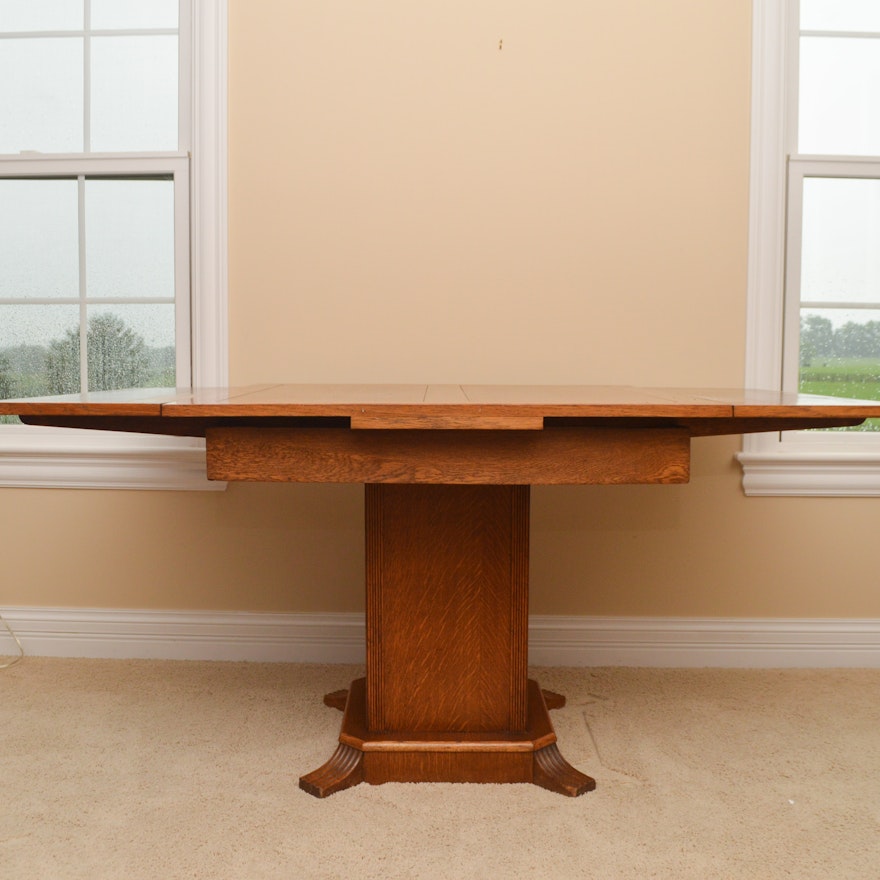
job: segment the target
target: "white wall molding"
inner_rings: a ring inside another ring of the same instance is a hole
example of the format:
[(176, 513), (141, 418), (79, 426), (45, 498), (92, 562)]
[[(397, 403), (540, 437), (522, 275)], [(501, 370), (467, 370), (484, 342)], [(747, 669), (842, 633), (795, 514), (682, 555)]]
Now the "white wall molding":
[(158, 489), (216, 491), (225, 489), (227, 483), (208, 481), (206, 473), (204, 441), (187, 438), (170, 438), (134, 435), (108, 436), (99, 432), (83, 432), (76, 442), (70, 443), (67, 430), (23, 427), (0, 438), (0, 486), (15, 487)]
[[(754, 667), (880, 667), (880, 619), (762, 619), (533, 616), (530, 621), (530, 663), (539, 666)], [(21, 641), (26, 655), (44, 656), (337, 663), (363, 663), (365, 630), (363, 615), (226, 612), (194, 612), (14, 607), (0, 612)], [(0, 654), (17, 651), (12, 639), (0, 630)]]
[(220, 387), (228, 385), (228, 69), (228, 11), (226, 2), (200, 0), (192, 5), (193, 65), (194, 83), (191, 112), (194, 161), (192, 172), (192, 236), (191, 253), (193, 322), (196, 330), (192, 340), (193, 386), (198, 387)]
[(530, 620), (530, 661), (533, 665), (687, 667), (773, 668), (790, 667), (880, 667), (880, 619), (806, 619), (571, 617), (542, 616)]
[(814, 452), (804, 448), (800, 451), (782, 452), (777, 450), (740, 453), (737, 457), (744, 469), (743, 490), (748, 496), (880, 496), (880, 453)]
[(789, 5), (783, 0), (752, 0), (752, 47), (750, 177), (746, 363), (745, 386), (757, 388), (777, 388), (781, 385), (784, 258), (785, 234), (787, 128), (791, 123), (787, 110), (788, 102), (786, 69), (789, 62), (787, 45)]
[[(0, 610), (2, 616), (19, 639), (26, 655), (65, 657), (96, 657), (126, 659), (233, 660), (275, 662), (359, 663), (364, 661), (365, 630), (362, 614), (312, 614), (225, 612), (196, 612), (15, 607)], [(14, 646), (11, 639), (0, 630), (0, 651), (12, 653)]]

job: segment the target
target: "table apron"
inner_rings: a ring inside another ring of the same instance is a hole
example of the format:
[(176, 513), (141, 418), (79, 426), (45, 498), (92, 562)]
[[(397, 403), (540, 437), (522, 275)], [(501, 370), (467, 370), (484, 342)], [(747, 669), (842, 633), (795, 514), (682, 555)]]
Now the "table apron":
[(690, 431), (679, 427), (646, 428), (566, 427), (533, 430), (465, 431), (429, 430), (356, 431), (336, 428), (224, 427), (209, 428), (206, 433), (208, 479), (221, 481), (521, 485), (684, 483), (689, 479)]

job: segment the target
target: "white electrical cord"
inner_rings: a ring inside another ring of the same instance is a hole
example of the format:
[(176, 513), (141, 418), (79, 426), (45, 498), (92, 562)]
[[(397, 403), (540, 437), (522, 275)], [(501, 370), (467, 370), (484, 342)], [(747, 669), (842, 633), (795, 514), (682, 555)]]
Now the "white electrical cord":
[(10, 660), (0, 664), (0, 669), (4, 669), (12, 666), (20, 661), (24, 656), (24, 651), (20, 641), (7, 622), (0, 614), (0, 621), (8, 632), (18, 647), (19, 655)]

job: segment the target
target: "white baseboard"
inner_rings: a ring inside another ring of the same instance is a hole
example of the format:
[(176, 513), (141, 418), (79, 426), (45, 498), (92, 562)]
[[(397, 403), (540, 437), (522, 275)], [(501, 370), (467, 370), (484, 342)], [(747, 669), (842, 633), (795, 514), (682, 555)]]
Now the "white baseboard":
[[(880, 620), (671, 618), (531, 616), (529, 663), (539, 666), (751, 667), (880, 667)], [(26, 655), (40, 656), (332, 663), (363, 663), (365, 630), (363, 614), (317, 614), (226, 612), (194, 612), (14, 607), (0, 612), (21, 642)], [(0, 627), (0, 654), (17, 652), (11, 638)]]
[[(17, 608), (0, 609), (1, 614), (20, 641), (26, 654), (38, 656), (135, 659), (236, 660), (271, 662), (360, 663), (365, 659), (365, 622), (362, 614), (309, 614), (120, 610), (52, 608)], [(12, 641), (0, 628), (0, 652), (13, 653)]]
[(575, 617), (535, 616), (530, 619), (530, 661), (533, 665), (763, 668), (880, 667), (880, 620), (868, 619), (651, 618), (631, 617)]

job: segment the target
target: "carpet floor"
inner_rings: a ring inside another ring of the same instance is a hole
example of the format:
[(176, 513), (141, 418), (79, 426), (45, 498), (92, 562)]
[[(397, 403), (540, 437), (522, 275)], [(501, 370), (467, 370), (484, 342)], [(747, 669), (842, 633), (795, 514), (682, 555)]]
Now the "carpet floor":
[(567, 706), (552, 713), (564, 757), (597, 780), (597, 790), (573, 800), (527, 785), (362, 785), (319, 801), (298, 790), (298, 776), (321, 765), (333, 752), (341, 714), (322, 705), (322, 694), (345, 687), (361, 670), (340, 666), (154, 661), (28, 659), (0, 673), (0, 877), (33, 880), (125, 880), (331, 878), (553, 878), (748, 880), (876, 880), (880, 875), (880, 670), (671, 670), (615, 668), (534, 670), (542, 686), (567, 695)]

